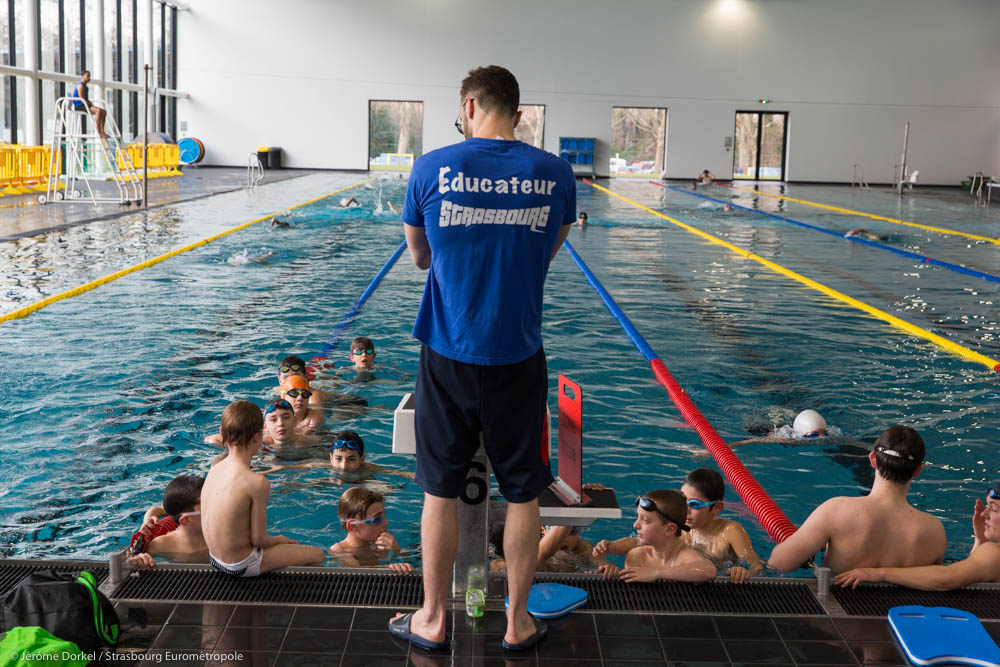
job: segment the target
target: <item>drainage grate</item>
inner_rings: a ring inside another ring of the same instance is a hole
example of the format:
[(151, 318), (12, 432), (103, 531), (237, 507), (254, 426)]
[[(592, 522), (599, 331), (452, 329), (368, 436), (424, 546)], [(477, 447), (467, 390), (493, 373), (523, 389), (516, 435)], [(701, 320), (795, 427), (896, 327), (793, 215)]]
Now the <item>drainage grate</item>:
[(68, 563), (62, 562), (58, 564), (41, 561), (36, 564), (19, 563), (15, 564), (0, 563), (0, 595), (4, 595), (15, 587), (31, 573), (42, 570), (52, 570), (77, 573), (85, 570), (91, 572), (96, 578), (99, 583), (103, 581), (107, 574), (107, 566), (102, 564), (82, 563)]
[(418, 575), (401, 576), (389, 573), (331, 573), (274, 572), (248, 579), (230, 577), (213, 570), (174, 570), (158, 568), (134, 574), (126, 578), (110, 597), (117, 599), (188, 601), (260, 602), (294, 604), (327, 604), (361, 606), (385, 606), (416, 607), (422, 604), (423, 597), (421, 579)]
[(950, 607), (968, 611), (982, 619), (1000, 619), (1000, 597), (996, 588), (988, 589), (969, 588), (946, 592), (922, 591), (887, 585), (867, 585), (854, 589), (832, 587), (832, 594), (849, 615), (886, 616), (890, 608), (897, 606), (912, 605)]
[(696, 585), (678, 582), (658, 582), (646, 584), (631, 584), (588, 577), (549, 577), (539, 572), (535, 581), (554, 581), (580, 587), (588, 592), (587, 608), (592, 610), (611, 611), (677, 612), (729, 614), (770, 614), (827, 615), (807, 584), (790, 582), (747, 582), (736, 586), (723, 580)]

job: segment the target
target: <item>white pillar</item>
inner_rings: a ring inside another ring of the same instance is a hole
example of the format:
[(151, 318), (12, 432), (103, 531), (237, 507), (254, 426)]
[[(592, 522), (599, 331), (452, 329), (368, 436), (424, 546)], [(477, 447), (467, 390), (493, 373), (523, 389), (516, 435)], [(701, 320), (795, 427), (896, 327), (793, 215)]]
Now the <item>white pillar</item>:
[(33, 75), (26, 78), (25, 94), (27, 99), (19, 102), (25, 105), (25, 144), (30, 145), (39, 145), (42, 141), (41, 129), (38, 118), (39, 110), (39, 80), (37, 76), (38, 64), (38, 43), (37, 39), (38, 21), (37, 5), (35, 1), (24, 2), (24, 31), (18, 31), (16, 37), (22, 39), (24, 46), (25, 62), (17, 64), (32, 71)]
[[(92, 0), (89, 25), (92, 26), (91, 43), (95, 45), (94, 51), (94, 58), (91, 68), (93, 72), (93, 77), (99, 81), (105, 81), (105, 53), (104, 0)], [(102, 101), (105, 99), (104, 95), (105, 89), (103, 85), (97, 85), (95, 98)]]
[[(149, 75), (150, 79), (149, 85), (152, 93), (152, 88), (155, 87), (155, 69), (154, 46), (153, 15), (153, 9), (154, 5), (153, 0), (145, 0), (145, 29), (146, 37), (144, 45), (144, 62), (151, 67)], [(144, 131), (147, 135), (155, 125), (155, 117), (154, 113), (155, 105), (155, 98), (151, 95), (149, 107), (146, 110), (148, 114), (146, 122), (144, 126)], [(151, 125), (148, 120), (154, 120)], [(142, 66), (139, 72), (143, 72)]]

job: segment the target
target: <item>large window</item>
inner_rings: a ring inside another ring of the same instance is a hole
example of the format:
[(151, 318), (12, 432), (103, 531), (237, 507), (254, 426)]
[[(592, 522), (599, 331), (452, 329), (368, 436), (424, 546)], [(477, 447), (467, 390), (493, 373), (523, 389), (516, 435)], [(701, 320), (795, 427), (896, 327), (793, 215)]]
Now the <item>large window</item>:
[(665, 161), (666, 127), (666, 108), (612, 107), (612, 129), (611, 154), (609, 169), (612, 176), (636, 177), (647, 177), (652, 174), (658, 175), (663, 173)]
[(523, 104), (518, 107), (522, 115), (519, 123), (515, 129), (515, 138), (523, 142), (539, 148), (543, 148), (544, 131), (545, 105), (527, 105)]
[(414, 160), (422, 154), (422, 137), (423, 103), (418, 101), (399, 101), (371, 100), (369, 119), (369, 166), (370, 170), (408, 171), (412, 166)]
[(737, 111), (736, 116), (733, 179), (770, 180), (785, 180), (785, 146), (787, 134), (787, 112), (749, 112)]

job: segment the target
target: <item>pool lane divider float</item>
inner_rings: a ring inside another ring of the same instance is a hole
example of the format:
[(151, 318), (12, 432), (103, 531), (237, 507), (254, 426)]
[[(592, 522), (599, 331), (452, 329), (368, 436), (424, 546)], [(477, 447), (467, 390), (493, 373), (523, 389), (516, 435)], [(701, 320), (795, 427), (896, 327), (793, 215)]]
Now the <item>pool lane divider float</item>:
[(781, 195), (727, 184), (715, 184), (721, 187), (727, 187), (734, 190), (785, 200), (836, 212), (868, 218), (937, 232), (942, 234), (960, 236), (972, 239), (984, 241), (1000, 245), (1000, 239), (967, 233), (952, 229), (937, 227), (868, 213)]
[(937, 266), (990, 281), (1000, 283), (1000, 276), (990, 274), (904, 250), (882, 243), (857, 237), (847, 237), (835, 231), (771, 213), (736, 204), (731, 201), (719, 199), (689, 190), (667, 185), (651, 180), (649, 183), (665, 189), (723, 204), (779, 220), (808, 229), (821, 232), (841, 239), (863, 244), (892, 252), (905, 257), (918, 260), (925, 264)]
[[(219, 233), (121, 270), (52, 296), (0, 316), (0, 323), (23, 318), (55, 302), (82, 294), (127, 275), (149, 267), (164, 261), (170, 258), (199, 247), (263, 221), (270, 219), (281, 212), (273, 212)], [(334, 191), (292, 206), (284, 210), (290, 211), (322, 200), (350, 189), (358, 187), (375, 179), (372, 178)]]
[(668, 221), (712, 243), (723, 246), (741, 257), (753, 260), (776, 272), (799, 282), (834, 299), (866, 313), (916, 337), (923, 338), (960, 357), (986, 366), (996, 372), (1000, 372), (1000, 361), (993, 359), (917, 326), (793, 271), (772, 261), (752, 253), (722, 239), (641, 204), (620, 194), (596, 184), (587, 179), (582, 179), (590, 186), (628, 203), (655, 216)]
[(322, 349), (320, 355), (313, 357), (308, 364), (313, 373), (319, 368), (323, 367), (329, 353), (333, 351), (342, 339), (347, 330), (361, 311), (369, 297), (375, 292), (382, 280), (392, 268), (407, 246), (405, 240), (397, 248), (393, 254), (371, 281), (367, 287), (349, 311), (341, 319), (330, 338)]
[(647, 360), (656, 379), (666, 390), (671, 400), (688, 423), (697, 433), (702, 442), (715, 459), (748, 508), (752, 511), (771, 538), (780, 543), (794, 533), (796, 528), (793, 524), (736, 456), (673, 377), (659, 357), (634, 326), (568, 241), (563, 244), (571, 257), (635, 346)]

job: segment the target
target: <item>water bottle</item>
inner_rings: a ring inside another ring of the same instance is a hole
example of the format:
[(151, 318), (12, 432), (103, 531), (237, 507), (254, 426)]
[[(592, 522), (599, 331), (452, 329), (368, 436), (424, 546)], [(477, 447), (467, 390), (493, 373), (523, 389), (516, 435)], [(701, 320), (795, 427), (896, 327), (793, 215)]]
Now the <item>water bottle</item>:
[(469, 617), (478, 618), (484, 616), (485, 606), (485, 596), (486, 578), (484, 568), (482, 564), (471, 564), (468, 569), (467, 575), (466, 596), (466, 612)]

